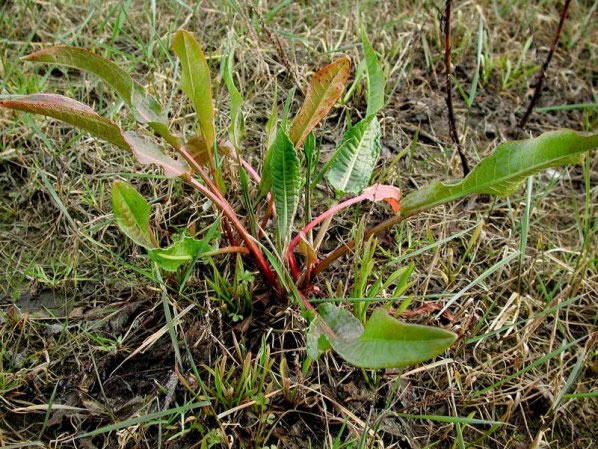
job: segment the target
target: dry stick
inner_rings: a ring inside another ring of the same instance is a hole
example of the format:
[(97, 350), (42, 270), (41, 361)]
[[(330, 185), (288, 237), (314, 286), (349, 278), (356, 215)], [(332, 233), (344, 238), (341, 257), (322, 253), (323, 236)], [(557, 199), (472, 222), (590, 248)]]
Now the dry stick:
[(451, 63), (451, 38), (450, 31), (451, 9), (451, 0), (446, 0), (445, 6), (444, 23), (445, 45), (446, 87), (446, 99), (449, 127), (449, 131), (452, 139), (457, 148), (463, 171), (463, 175), (466, 176), (470, 171), (467, 160), (463, 152), (457, 132), (454, 115), (452, 99)]
[(519, 123), (519, 128), (524, 128), (536, 104), (540, 98), (543, 85), (546, 75), (547, 70), (557, 46), (562, 30), (563, 26), (571, 0), (565, 0), (561, 14), (560, 20), (556, 32), (549, 52), (543, 64), (542, 68), (535, 86), (535, 91), (524, 116), (522, 118)]
[(279, 38), (270, 31), (266, 25), (264, 20), (256, 10), (256, 13), (260, 19), (263, 31), (265, 32), (272, 45), (274, 46), (283, 66), (286, 68), (298, 90), (302, 95), (303, 92), (299, 78), (298, 74), (290, 63)]
[(202, 254), (203, 257), (214, 256), (225, 254), (241, 253), (242, 254), (250, 254), (250, 251), (246, 247), (240, 246), (228, 246), (230, 247), (225, 247), (203, 253)]

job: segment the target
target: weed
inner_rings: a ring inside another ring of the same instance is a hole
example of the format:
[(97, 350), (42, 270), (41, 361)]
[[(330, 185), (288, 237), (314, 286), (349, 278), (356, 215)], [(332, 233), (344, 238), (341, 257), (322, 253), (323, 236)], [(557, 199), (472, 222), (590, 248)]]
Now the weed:
[[(137, 122), (147, 125), (183, 157), (175, 160), (152, 140), (131, 132), (124, 132), (113, 122), (98, 115), (83, 104), (59, 95), (41, 94), (3, 98), (0, 106), (47, 115), (83, 129), (117, 146), (131, 151), (140, 163), (160, 166), (167, 177), (178, 177), (207, 197), (223, 215), (223, 227), (230, 247), (212, 248), (212, 242), (220, 237), (217, 223), (202, 238), (181, 234), (166, 248), (161, 247), (149, 222), (151, 206), (130, 184), (116, 180), (112, 189), (113, 208), (118, 225), (129, 238), (145, 249), (156, 266), (166, 271), (175, 271), (183, 264), (228, 253), (251, 253), (258, 267), (277, 295), (293, 296), (303, 308), (306, 317), (315, 318), (309, 332), (308, 355), (315, 360), (323, 350), (333, 348), (347, 360), (359, 366), (373, 368), (402, 366), (431, 358), (440, 353), (454, 341), (455, 335), (445, 330), (403, 324), (377, 308), (368, 322), (366, 302), (354, 303), (354, 317), (332, 305), (321, 304), (318, 313), (297, 288), (309, 289), (311, 278), (345, 251), (350, 245), (341, 247), (319, 263), (311, 232), (320, 223), (328, 223), (340, 210), (366, 200), (387, 202), (396, 215), (364, 233), (363, 257), (357, 265), (353, 297), (365, 297), (367, 280), (374, 268), (373, 257), (376, 245), (371, 236), (418, 212), (473, 193), (507, 196), (515, 192), (526, 177), (542, 169), (576, 161), (585, 153), (598, 145), (598, 135), (583, 136), (571, 131), (555, 131), (530, 140), (502, 144), (459, 183), (433, 183), (403, 198), (396, 187), (378, 184), (367, 187), (380, 150), (380, 127), (376, 114), (383, 108), (385, 80), (379, 61), (364, 32), (362, 32), (368, 91), (366, 118), (349, 128), (332, 157), (316, 175), (317, 155), (313, 131), (341, 96), (350, 73), (351, 61), (344, 56), (315, 73), (307, 90), (304, 104), (290, 124), (288, 118), (288, 105), (274, 138), (269, 138), (261, 178), (241, 157), (240, 148), (244, 130), (240, 93), (234, 84), (232, 73), (232, 52), (223, 62), (224, 81), (230, 96), (232, 121), (227, 131), (232, 143), (216, 140), (210, 71), (205, 56), (193, 35), (180, 29), (173, 37), (172, 47), (182, 64), (181, 88), (193, 104), (197, 115), (198, 134), (184, 140), (170, 132), (165, 113), (158, 102), (114, 63), (86, 50), (62, 46), (41, 50), (25, 58), (30, 61), (59, 64), (91, 72), (112, 86), (132, 110)], [(257, 214), (250, 214), (252, 232), (247, 229), (225, 196), (223, 157), (236, 161), (244, 191), (243, 201), (251, 211), (265, 198), (269, 206), (261, 223), (266, 223), (270, 215), (275, 218), (275, 251), (282, 263), (274, 274), (259, 242)], [(337, 193), (358, 195), (338, 203), (310, 222), (292, 238), (296, 212), (302, 196), (311, 210), (313, 188), (325, 177)], [(245, 271), (239, 257), (231, 287), (217, 272), (211, 286), (225, 302), (239, 304), (232, 316), (234, 322), (251, 301), (247, 283), (253, 281), (253, 276)], [(300, 242), (305, 255), (306, 269), (301, 273), (293, 251)], [(249, 174), (259, 183), (257, 196), (251, 199), (247, 180)], [(450, 66), (450, 35), (447, 30), (447, 61)], [(302, 158), (307, 166), (307, 184), (303, 177)], [(230, 224), (246, 246), (239, 246)], [(452, 269), (447, 266), (449, 282), (453, 279)], [(229, 389), (220, 388), (220, 395), (229, 395)], [(445, 305), (444, 310), (456, 299), (458, 295)], [(194, 173), (199, 175), (203, 184), (194, 177)]]

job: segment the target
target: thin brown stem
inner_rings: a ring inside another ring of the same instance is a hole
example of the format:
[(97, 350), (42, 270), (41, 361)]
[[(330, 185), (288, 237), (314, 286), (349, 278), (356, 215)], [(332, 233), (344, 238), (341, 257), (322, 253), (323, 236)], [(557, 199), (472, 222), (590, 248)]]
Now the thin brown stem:
[(238, 253), (245, 254), (249, 254), (250, 252), (246, 247), (240, 246), (230, 246), (228, 247), (220, 248), (216, 250), (206, 252), (202, 254), (203, 257), (214, 256), (225, 254)]
[(270, 218), (274, 213), (274, 204), (273, 197), (269, 193), (267, 199), (268, 202), (266, 211), (264, 215), (260, 226), (260, 230), (258, 234), (258, 239), (260, 239), (260, 241), (263, 236), (263, 230), (267, 225), (267, 223)]
[(464, 177), (470, 172), (467, 160), (463, 151), (457, 131), (454, 114), (452, 98), (451, 62), (451, 36), (450, 32), (451, 12), (451, 0), (446, 0), (445, 4), (444, 23), (445, 47), (446, 99), (449, 127), (449, 131), (452, 139), (457, 148), (461, 163)]
[(547, 70), (557, 46), (562, 30), (563, 26), (571, 0), (565, 0), (561, 14), (559, 23), (548, 54), (543, 64), (537, 80), (535, 84), (535, 88), (534, 93), (526, 111), (519, 123), (519, 128), (524, 128), (535, 106), (540, 99), (543, 85), (546, 75)]
[[(316, 276), (333, 262), (355, 247), (355, 240), (351, 240), (351, 241), (339, 247), (329, 254), (321, 261), (315, 265), (312, 275)], [(408, 217), (401, 215), (396, 215), (368, 229), (364, 234), (364, 239), (366, 239), (373, 235), (383, 231), (399, 223)]]

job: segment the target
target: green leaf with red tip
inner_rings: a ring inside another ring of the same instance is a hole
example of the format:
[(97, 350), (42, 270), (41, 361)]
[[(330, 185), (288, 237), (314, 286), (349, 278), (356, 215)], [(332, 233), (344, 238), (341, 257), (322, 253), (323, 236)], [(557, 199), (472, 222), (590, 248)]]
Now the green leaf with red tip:
[(351, 68), (351, 61), (347, 56), (336, 60), (323, 68), (314, 75), (308, 87), (303, 105), (293, 121), (289, 132), (289, 136), (296, 148), (300, 148), (307, 137), (312, 130), (329, 112), (340, 97), (342, 93), (349, 76)]
[(93, 135), (109, 142), (119, 147), (129, 149), (121, 134), (121, 129), (112, 121), (99, 115), (87, 106), (77, 101), (61, 95), (53, 94), (32, 94), (34, 95), (1, 97), (0, 102), (0, 107), (23, 111), (51, 117), (88, 132)]
[(93, 74), (111, 86), (132, 110), (137, 122), (148, 124), (162, 135), (168, 132), (167, 118), (158, 101), (146, 92), (144, 88), (133, 80), (130, 75), (113, 62), (93, 52), (80, 48), (68, 46), (56, 46), (40, 50), (23, 58), (28, 61), (60, 65), (75, 68)]

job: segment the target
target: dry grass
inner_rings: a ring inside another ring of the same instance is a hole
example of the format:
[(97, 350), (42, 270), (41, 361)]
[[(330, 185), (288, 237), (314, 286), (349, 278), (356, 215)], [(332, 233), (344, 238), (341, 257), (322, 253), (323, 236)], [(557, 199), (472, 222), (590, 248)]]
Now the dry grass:
[[(254, 309), (240, 319), (214, 282), (216, 270), (228, 279), (236, 272), (234, 257), (222, 259), (218, 267), (201, 266), (180, 293), (176, 276), (167, 280), (171, 305), (182, 316), (175, 319), (184, 369), (177, 372), (158, 287), (145, 255), (124, 239), (113, 224), (108, 189), (114, 177), (129, 179), (155, 204), (154, 220), (165, 242), (176, 228), (194, 223), (199, 230), (214, 220), (203, 201), (179, 183), (168, 182), (156, 172), (138, 175), (132, 159), (105, 144), (49, 120), (4, 111), (0, 113), (0, 314), (0, 447), (156, 447), (401, 448), (590, 448), (598, 441), (596, 321), (598, 317), (598, 260), (596, 256), (598, 160), (535, 177), (529, 203), (524, 189), (506, 201), (479, 197), (432, 210), (381, 236), (372, 283), (411, 261), (415, 267), (411, 321), (445, 326), (461, 334), (457, 344), (434, 362), (403, 371), (366, 372), (349, 367), (331, 353), (303, 373), (305, 321), (291, 305), (274, 303), (257, 275), (250, 284)], [(341, 53), (360, 60), (358, 27), (365, 26), (386, 67), (389, 99), (381, 119), (384, 149), (376, 176), (409, 191), (438, 177), (460, 177), (459, 161), (449, 138), (443, 93), (443, 55), (437, 2), (361, 1), (201, 2), (29, 1), (6, 2), (0, 8), (0, 94), (60, 91), (131, 127), (123, 107), (101, 82), (75, 72), (23, 64), (18, 57), (55, 42), (90, 48), (133, 70), (135, 77), (168, 103), (180, 131), (190, 129), (193, 110), (176, 91), (176, 64), (168, 50), (170, 35), (181, 26), (194, 32), (215, 64), (229, 35), (235, 47), (237, 79), (244, 96), (247, 131), (245, 154), (258, 167), (265, 124), (276, 84), (281, 102), (290, 87), (303, 87), (314, 70)], [(522, 135), (514, 126), (526, 107), (535, 70), (546, 53), (559, 16), (560, 2), (455, 2), (453, 17), (454, 75), (468, 92), (476, 60), (477, 27), (482, 14), (487, 35), (483, 80), (470, 111), (455, 90), (457, 123), (471, 166), (504, 139)], [(574, 2), (550, 70), (540, 106), (596, 102), (597, 35), (595, 2)], [(565, 127), (588, 131), (597, 129), (597, 108), (534, 113), (525, 135)], [(364, 86), (361, 81), (348, 102), (335, 109), (319, 133), (326, 158), (343, 132), (346, 113), (355, 120), (365, 112)], [(352, 210), (338, 220), (323, 247), (330, 249), (351, 235), (359, 220), (375, 221), (383, 211)], [(353, 254), (328, 268), (319, 287), (349, 292), (355, 276)], [(505, 422), (501, 425), (448, 423), (410, 417), (403, 414), (458, 417)], [(221, 131), (228, 125), (226, 90), (219, 84), (215, 95)], [(212, 405), (173, 413), (149, 423), (147, 415), (208, 399)], [(520, 250), (522, 230), (530, 228), (522, 262), (504, 259)], [(396, 154), (411, 144), (418, 133), (417, 147), (392, 166)], [(80, 438), (83, 434), (117, 423), (118, 429)], [(459, 292), (447, 315), (437, 316), (438, 310)], [(481, 224), (481, 233), (467, 251), (474, 226)], [(527, 205), (531, 210), (528, 226), (523, 219)], [(270, 33), (261, 31), (262, 18)]]

